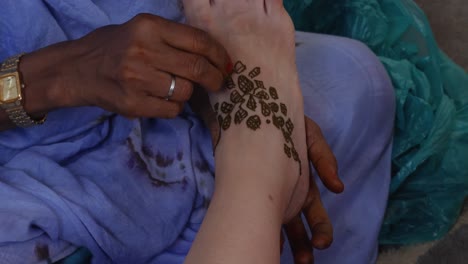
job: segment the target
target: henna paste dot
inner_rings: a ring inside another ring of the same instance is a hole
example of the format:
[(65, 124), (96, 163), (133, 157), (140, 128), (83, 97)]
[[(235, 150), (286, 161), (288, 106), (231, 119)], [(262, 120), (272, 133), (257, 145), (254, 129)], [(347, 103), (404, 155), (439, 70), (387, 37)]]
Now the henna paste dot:
[(236, 88), (236, 86), (232, 77), (231, 76), (227, 78), (226, 81), (226, 86), (228, 89), (232, 89)]
[(263, 81), (257, 80), (255, 80), (256, 88), (265, 89), (266, 89), (264, 85)]
[(270, 116), (271, 112), (271, 110), (268, 104), (267, 104), (263, 101), (259, 102), (261, 103), (262, 110), (262, 114), (266, 117)]
[(284, 151), (286, 155), (290, 158), (292, 157), (291, 149), (288, 145), (284, 144)]
[(238, 74), (239, 74), (245, 71), (246, 70), (246, 66), (241, 62), (239, 60), (234, 66), (234, 72)]
[(241, 108), (238, 108), (240, 109), (236, 112), (235, 117), (235, 124), (239, 124), (248, 116), (248, 112), (245, 110)]
[(281, 111), (283, 115), (287, 116), (287, 108), (285, 104), (281, 103), (280, 106)]
[(241, 75), (240, 75), (238, 79), (238, 84), (239, 88), (244, 94), (247, 93), (252, 92), (250, 91), (254, 90), (254, 86), (253, 82), (246, 77), (247, 76)]
[(254, 68), (249, 74), (249, 77), (253, 79), (254, 78), (260, 75), (261, 71), (259, 67)]
[(269, 100), (270, 97), (269, 96), (266, 92), (262, 90), (262, 91), (257, 92), (255, 95), (257, 98), (264, 100)]
[(248, 101), (247, 104), (247, 108), (248, 108), (253, 111), (256, 111), (257, 105), (257, 103), (253, 96), (250, 96)]
[(234, 107), (234, 105), (229, 103), (223, 102), (221, 106), (221, 112), (225, 114), (230, 114)]
[(222, 127), (223, 130), (225, 130), (229, 129), (230, 126), (232, 121), (231, 115), (229, 115), (225, 117), (221, 127)]
[(279, 129), (281, 129), (284, 125), (284, 119), (282, 117), (278, 117), (274, 116), (273, 119), (273, 124)]
[(278, 94), (276, 88), (272, 87), (270, 87), (269, 90), (270, 95), (272, 99), (277, 100), (279, 99)]
[(249, 117), (247, 121), (247, 126), (251, 129), (255, 131), (256, 130), (260, 128), (261, 124), (261, 120), (259, 116), (258, 115), (254, 115), (254, 116)]
[(290, 135), (291, 133), (292, 135), (293, 129), (294, 131), (294, 126), (291, 120), (289, 118), (286, 122), (286, 128)]
[(243, 102), (244, 100), (238, 91), (233, 91), (230, 96), (231, 102), (236, 104), (239, 103)]
[(279, 107), (278, 104), (274, 103), (270, 103), (269, 105), (271, 110), (275, 113), (277, 113), (279, 111)]

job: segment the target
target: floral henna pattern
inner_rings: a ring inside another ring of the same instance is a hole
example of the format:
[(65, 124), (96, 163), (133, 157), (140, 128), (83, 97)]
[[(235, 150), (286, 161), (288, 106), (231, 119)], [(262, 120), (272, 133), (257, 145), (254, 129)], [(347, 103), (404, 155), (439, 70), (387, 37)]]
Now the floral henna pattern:
[[(279, 98), (276, 88), (272, 87), (266, 88), (264, 82), (257, 79), (261, 74), (261, 68), (256, 67), (247, 73), (247, 66), (240, 61), (235, 64), (233, 76), (229, 77), (226, 83), (227, 89), (231, 91), (228, 101), (217, 103), (214, 105), (214, 109), (218, 116), (218, 121), (221, 129), (225, 131), (229, 129), (233, 123), (236, 125), (244, 124), (250, 129), (254, 131), (260, 129), (264, 121), (268, 125), (273, 125), (282, 132), (285, 142), (284, 147), (284, 151), (287, 157), (296, 161), (299, 165), (300, 174), (302, 175), (301, 161), (292, 139), (292, 134), (294, 130), (294, 124), (288, 116), (288, 111), (287, 107), (284, 103), (278, 102)], [(237, 84), (235, 80), (237, 77)]]

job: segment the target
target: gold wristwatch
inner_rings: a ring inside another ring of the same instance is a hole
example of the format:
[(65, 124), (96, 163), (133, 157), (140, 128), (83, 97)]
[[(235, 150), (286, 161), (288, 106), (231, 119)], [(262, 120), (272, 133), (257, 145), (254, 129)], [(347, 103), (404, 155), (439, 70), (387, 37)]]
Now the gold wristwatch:
[(4, 109), (11, 121), (18, 127), (29, 127), (42, 124), (45, 122), (46, 116), (40, 120), (36, 120), (29, 116), (24, 109), (23, 90), (25, 87), (22, 82), (21, 75), (18, 68), (20, 60), (23, 54), (18, 55), (8, 59), (1, 64), (0, 71), (0, 107)]

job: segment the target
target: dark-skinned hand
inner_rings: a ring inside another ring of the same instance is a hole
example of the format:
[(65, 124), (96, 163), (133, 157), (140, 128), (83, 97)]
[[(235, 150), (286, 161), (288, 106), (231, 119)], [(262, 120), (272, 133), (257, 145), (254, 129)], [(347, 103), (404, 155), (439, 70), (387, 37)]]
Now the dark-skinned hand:
[[(85, 106), (96, 106), (121, 115), (134, 118), (141, 117), (168, 118), (176, 117), (182, 110), (184, 103), (190, 99), (193, 91), (193, 84), (198, 83), (208, 91), (213, 92), (218, 91), (222, 86), (231, 62), (226, 50), (205, 31), (149, 14), (140, 14), (124, 24), (107, 26), (98, 29), (80, 39), (57, 44), (27, 55), (24, 60), (30, 64), (30, 60), (54, 61), (55, 68), (60, 70), (60, 89), (55, 92), (61, 94), (58, 107)], [(169, 100), (165, 100), (172, 83), (172, 75), (176, 81), (174, 93)], [(30, 81), (35, 78), (32, 74), (27, 74)]]
[[(313, 249), (318, 249), (322, 250), (330, 247), (333, 241), (333, 228), (330, 220), (321, 200), (320, 193), (314, 178), (313, 173), (310, 173), (310, 186), (308, 195), (304, 203), (302, 211), (288, 223), (284, 225), (284, 231), (290, 243), (294, 258), (296, 264), (307, 264), (314, 263)], [(338, 168), (336, 159), (331, 149), (325, 139), (319, 126), (312, 120), (306, 117), (305, 119), (308, 155), (311, 162), (320, 179), (327, 189), (335, 193), (340, 193), (344, 191), (344, 185), (340, 180), (338, 176)], [(312, 235), (312, 240), (309, 239), (306, 229), (306, 224), (310, 228)], [(284, 237), (282, 237), (281, 250), (283, 247)], [(300, 217), (303, 213), (304, 218)]]

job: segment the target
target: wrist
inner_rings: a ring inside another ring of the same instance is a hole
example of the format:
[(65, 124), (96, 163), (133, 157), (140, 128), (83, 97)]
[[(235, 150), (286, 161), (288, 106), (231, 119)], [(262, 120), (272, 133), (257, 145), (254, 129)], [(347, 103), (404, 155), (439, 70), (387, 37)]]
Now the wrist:
[(59, 43), (25, 55), (20, 60), (19, 68), (25, 88), (24, 109), (33, 116), (40, 116), (48, 112), (58, 108), (73, 106), (73, 98), (70, 98), (69, 87), (65, 87), (64, 76), (64, 72), (66, 68), (65, 61), (71, 61), (68, 56), (73, 56), (73, 49), (71, 49), (69, 43)]

